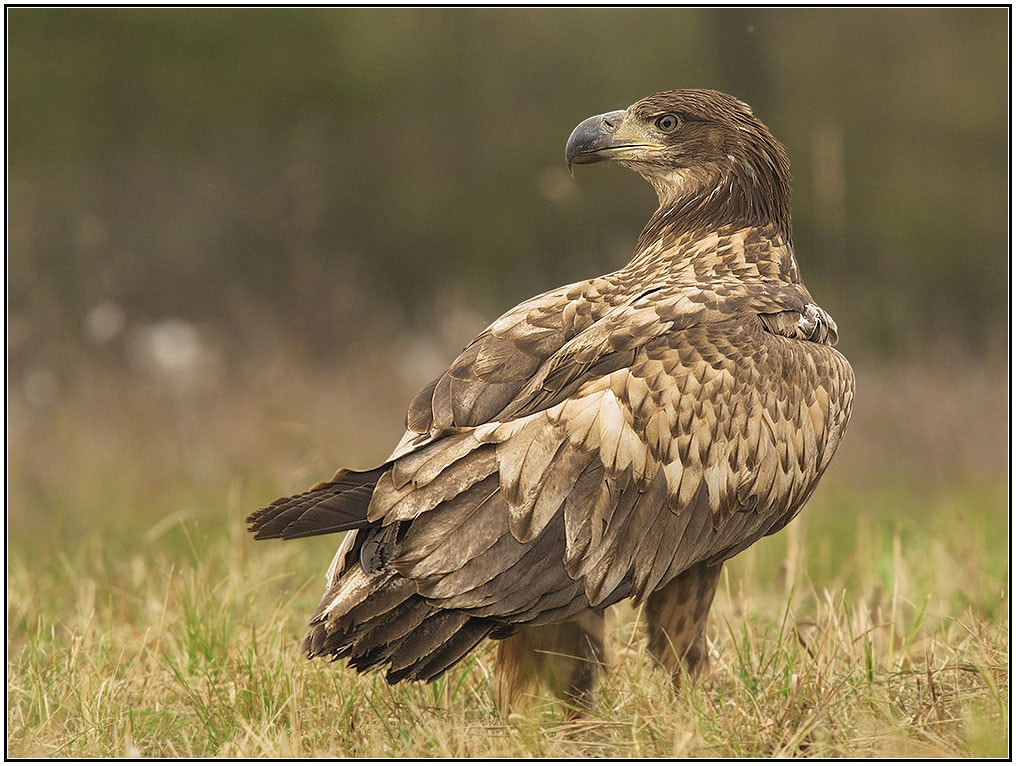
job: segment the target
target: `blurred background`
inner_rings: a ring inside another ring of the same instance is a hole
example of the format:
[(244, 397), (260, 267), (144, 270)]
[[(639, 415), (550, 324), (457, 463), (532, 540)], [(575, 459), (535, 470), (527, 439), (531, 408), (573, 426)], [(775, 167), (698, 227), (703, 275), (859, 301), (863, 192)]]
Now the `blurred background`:
[(840, 348), (858, 370), (856, 416), (817, 499), (811, 528), (842, 518), (892, 518), (894, 524), (934, 525), (935, 519), (978, 518), (1000, 567), (1008, 555), (1009, 9), (302, 10), (7, 9), (7, 223), (8, 547), (31, 560), (94, 534), (124, 540), (124, 548), (155, 545), (182, 521), (237, 533), (245, 513), (283, 493), (297, 492), (341, 466), (368, 467), (384, 459), (400, 435), (407, 404), (485, 324), (525, 297), (623, 266), (656, 201), (646, 182), (618, 167), (582, 168), (570, 179), (563, 162), (564, 142), (577, 122), (664, 89), (707, 86), (745, 99), (788, 149), (793, 168), (795, 244), (807, 287), (840, 324)]

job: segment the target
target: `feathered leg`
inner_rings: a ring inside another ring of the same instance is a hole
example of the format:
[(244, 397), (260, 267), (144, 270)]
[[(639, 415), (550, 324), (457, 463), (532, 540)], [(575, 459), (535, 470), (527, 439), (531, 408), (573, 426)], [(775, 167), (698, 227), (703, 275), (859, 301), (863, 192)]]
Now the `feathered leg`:
[(523, 627), (513, 635), (498, 642), (496, 666), (499, 682), (499, 705), (504, 715), (525, 706), (522, 701), (525, 692), (541, 681), (547, 685), (554, 695), (579, 711), (590, 707), (600, 665), (604, 660), (604, 611), (590, 609), (581, 613), (573, 620), (565, 623)]
[(660, 589), (652, 593), (645, 602), (644, 614), (648, 635), (648, 648), (651, 655), (670, 673), (675, 686), (679, 688), (683, 674), (693, 678), (709, 671), (709, 662), (705, 633), (706, 621), (715, 593), (723, 563), (710, 566), (700, 563), (687, 570)]

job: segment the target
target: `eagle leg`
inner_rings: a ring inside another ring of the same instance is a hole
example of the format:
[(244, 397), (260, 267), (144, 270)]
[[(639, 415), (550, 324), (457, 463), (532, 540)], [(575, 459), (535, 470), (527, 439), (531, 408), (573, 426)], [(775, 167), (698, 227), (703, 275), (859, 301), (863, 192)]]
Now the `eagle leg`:
[(648, 635), (648, 649), (653, 658), (669, 672), (675, 687), (679, 688), (683, 677), (694, 678), (708, 672), (709, 661), (705, 632), (707, 616), (713, 601), (723, 563), (711, 565), (702, 562), (686, 570), (647, 598), (643, 612)]
[(498, 642), (496, 665), (499, 682), (499, 707), (504, 714), (526, 707), (525, 702), (535, 701), (535, 696), (527, 693), (532, 687), (541, 682), (547, 686), (557, 699), (562, 700), (576, 718), (591, 706), (600, 665), (605, 662), (604, 641), (604, 613), (602, 609), (587, 609), (568, 622), (535, 626), (525, 626), (509, 637)]

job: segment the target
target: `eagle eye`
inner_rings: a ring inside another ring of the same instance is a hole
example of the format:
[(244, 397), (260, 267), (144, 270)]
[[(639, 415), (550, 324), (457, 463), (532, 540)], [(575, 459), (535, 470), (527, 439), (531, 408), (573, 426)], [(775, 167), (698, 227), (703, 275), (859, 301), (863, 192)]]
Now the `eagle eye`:
[(655, 126), (661, 131), (665, 133), (673, 132), (679, 126), (680, 122), (679, 118), (675, 115), (667, 113), (656, 118), (654, 122)]

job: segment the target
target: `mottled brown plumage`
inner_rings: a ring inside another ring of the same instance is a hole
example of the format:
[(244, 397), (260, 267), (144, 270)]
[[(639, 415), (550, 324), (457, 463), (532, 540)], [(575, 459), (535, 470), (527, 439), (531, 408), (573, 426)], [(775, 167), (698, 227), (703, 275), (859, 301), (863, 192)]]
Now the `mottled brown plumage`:
[[(848, 362), (834, 350), (837, 326), (804, 289), (793, 253), (789, 204), (789, 164), (783, 149), (744, 103), (712, 91), (670, 91), (580, 123), (567, 143), (568, 166), (612, 158), (650, 180), (661, 199), (626, 266), (610, 274), (547, 292), (518, 305), (485, 329), (409, 407), (406, 434), (384, 465), (366, 472), (344, 471), (300, 496), (281, 499), (247, 519), (256, 538), (289, 538), (350, 529), (328, 572), (326, 590), (303, 647), (310, 656), (346, 657), (357, 670), (388, 665), (387, 680), (434, 679), (486, 638), (506, 639), (498, 654), (506, 704), (517, 700), (527, 681), (542, 676), (564, 697), (588, 700), (602, 653), (602, 611), (625, 597), (644, 603), (650, 652), (677, 678), (706, 666), (704, 627), (723, 561), (789, 522), (810, 496), (842, 437), (850, 412), (854, 381)], [(585, 660), (549, 664), (540, 650)]]

